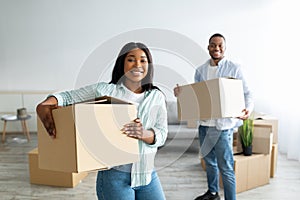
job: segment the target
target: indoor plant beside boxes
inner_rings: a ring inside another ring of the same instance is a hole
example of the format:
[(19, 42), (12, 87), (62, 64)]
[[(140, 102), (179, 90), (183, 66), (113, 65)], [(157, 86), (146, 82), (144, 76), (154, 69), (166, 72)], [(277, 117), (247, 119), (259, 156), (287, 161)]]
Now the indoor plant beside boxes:
[(242, 145), (243, 153), (245, 156), (249, 156), (252, 155), (252, 150), (253, 132), (254, 128), (253, 119), (251, 118), (247, 118), (249, 119), (243, 120), (243, 125), (239, 127), (238, 131), (240, 136)]

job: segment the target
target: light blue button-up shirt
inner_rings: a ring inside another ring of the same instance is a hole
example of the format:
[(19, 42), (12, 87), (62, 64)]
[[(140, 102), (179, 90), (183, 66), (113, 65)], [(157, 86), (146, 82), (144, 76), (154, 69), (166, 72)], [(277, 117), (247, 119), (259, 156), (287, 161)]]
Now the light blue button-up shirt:
[[(154, 89), (150, 91), (145, 91), (144, 99), (139, 105), (137, 111), (138, 111), (137, 116), (141, 119), (144, 129), (152, 129), (155, 134), (155, 143), (150, 145), (140, 140), (139, 139), (139, 144), (140, 160), (132, 165), (131, 176), (131, 186), (134, 187), (150, 184), (151, 180), (151, 174), (154, 168), (154, 160), (157, 148), (165, 143), (167, 136), (167, 117), (166, 104), (165, 97), (163, 93), (157, 89)], [(52, 95), (57, 98), (59, 106), (65, 106), (103, 96), (109, 96), (121, 99), (125, 101), (124, 97), (126, 97), (128, 91), (123, 84), (110, 84), (101, 82), (95, 84), (83, 87), (79, 89), (57, 93)]]
[[(217, 76), (218, 78), (225, 77), (229, 77), (242, 80), (244, 93), (245, 103), (246, 109), (248, 109), (250, 113), (251, 112), (253, 111), (254, 106), (252, 94), (250, 90), (242, 73), (241, 68), (239, 65), (225, 58), (223, 58), (223, 59), (219, 61), (217, 68)], [(222, 118), (220, 119), (216, 119), (216, 128), (220, 130), (224, 130), (234, 128), (239, 126), (242, 125), (242, 120), (240, 120), (236, 118)], [(208, 68), (210, 67), (210, 58), (209, 60), (199, 67), (196, 70), (194, 77), (195, 82), (199, 82), (208, 80), (207, 76), (208, 72)], [(200, 123), (201, 125), (201, 120)]]

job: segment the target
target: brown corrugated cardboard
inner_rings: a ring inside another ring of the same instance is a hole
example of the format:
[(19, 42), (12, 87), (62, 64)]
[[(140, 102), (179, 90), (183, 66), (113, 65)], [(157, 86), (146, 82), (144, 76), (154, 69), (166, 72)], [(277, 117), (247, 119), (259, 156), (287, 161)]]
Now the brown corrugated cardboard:
[(188, 122), (187, 120), (187, 126), (186, 124), (187, 128), (197, 128), (198, 126), (198, 125), (197, 121), (193, 120), (189, 120)]
[(236, 186), (236, 191), (237, 193), (241, 192), (261, 186), (269, 183), (270, 177), (270, 155), (258, 154), (252, 154), (251, 156), (235, 155), (234, 158), (235, 164)]
[(70, 188), (77, 186), (80, 182), (82, 180), (89, 174), (86, 172), (77, 173), (63, 172), (54, 171), (41, 169), (38, 166), (38, 149), (36, 148), (34, 149), (28, 153), (29, 165), (30, 183), (34, 184), (45, 185), (64, 187), (72, 187)]
[(262, 119), (261, 118), (257, 119), (254, 120), (254, 125), (271, 125), (273, 136), (273, 143), (278, 143), (278, 120), (274, 118), (268, 117), (266, 117)]
[[(264, 155), (266, 154), (253, 154), (250, 156), (238, 155), (234, 155), (234, 170), (236, 178), (236, 192), (238, 193), (251, 189), (264, 185), (269, 183), (270, 177), (270, 154)], [(204, 171), (206, 170), (206, 167), (205, 162), (203, 158), (201, 158), (201, 164)], [(223, 187), (222, 178), (220, 174), (220, 187)]]
[(178, 109), (178, 119), (181, 121), (186, 121), (193, 120), (218, 118), (235, 117), (242, 115), (242, 111), (245, 107), (243, 88), (243, 85), (241, 80), (225, 78), (219, 78), (187, 85), (180, 86), (180, 93), (177, 99)]
[(271, 153), (273, 140), (272, 126), (268, 125), (254, 125), (253, 140), (253, 144), (254, 151), (252, 152), (256, 153), (269, 154)]
[[(248, 163), (247, 161), (249, 158), (245, 156), (241, 157), (237, 157), (237, 155), (234, 157), (237, 158), (237, 162), (235, 158), (234, 161), (234, 167), (236, 182), (236, 193), (243, 192), (241, 191), (245, 191), (249, 188), (247, 188), (248, 183)], [(223, 187), (222, 177), (220, 175), (220, 187)]]
[(96, 103), (86, 102), (53, 110), (53, 115), (57, 131), (56, 138), (52, 139), (47, 133), (40, 120), (37, 121), (38, 127), (39, 168), (44, 169), (67, 172), (78, 172), (102, 169), (124, 164), (131, 163), (138, 161), (139, 157), (138, 141), (125, 135), (121, 131), (123, 125), (133, 120), (137, 117), (136, 109), (135, 105), (124, 103), (113, 104), (100, 101)]
[(200, 162), (203, 170), (206, 171), (206, 166), (205, 161), (201, 156), (200, 158)]
[[(271, 125), (254, 125), (253, 137), (252, 148), (252, 152), (254, 153), (269, 154), (271, 153), (272, 145), (273, 138), (272, 127)], [(241, 140), (240, 136), (238, 136), (237, 145), (237, 150), (238, 152), (242, 152), (242, 147)]]
[(233, 136), (233, 154), (238, 154), (243, 152), (242, 148), (238, 148), (240, 138), (237, 138), (241, 136), (239, 135), (238, 131), (234, 131)]
[(272, 145), (271, 160), (270, 173), (270, 177), (273, 178), (275, 177), (276, 172), (277, 168), (277, 164), (278, 150), (278, 144), (274, 144)]

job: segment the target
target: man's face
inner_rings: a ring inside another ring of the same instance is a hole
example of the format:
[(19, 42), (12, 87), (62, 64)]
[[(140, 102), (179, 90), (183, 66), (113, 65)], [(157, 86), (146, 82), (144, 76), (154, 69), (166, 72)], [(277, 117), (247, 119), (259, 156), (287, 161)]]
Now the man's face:
[(208, 50), (210, 55), (212, 59), (216, 61), (220, 60), (224, 57), (224, 53), (226, 48), (224, 39), (221, 37), (213, 37), (210, 41), (208, 46)]

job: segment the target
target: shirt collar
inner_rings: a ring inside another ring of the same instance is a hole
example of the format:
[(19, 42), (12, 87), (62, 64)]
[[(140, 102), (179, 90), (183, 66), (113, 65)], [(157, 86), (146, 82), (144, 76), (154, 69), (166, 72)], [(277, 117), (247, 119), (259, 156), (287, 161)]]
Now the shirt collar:
[[(125, 89), (127, 89), (127, 87), (122, 83), (118, 84), (116, 84), (116, 87), (119, 89), (123, 90), (125, 93)], [(144, 91), (145, 97), (147, 97), (150, 93), (152, 91), (148, 90), (150, 91)]]

